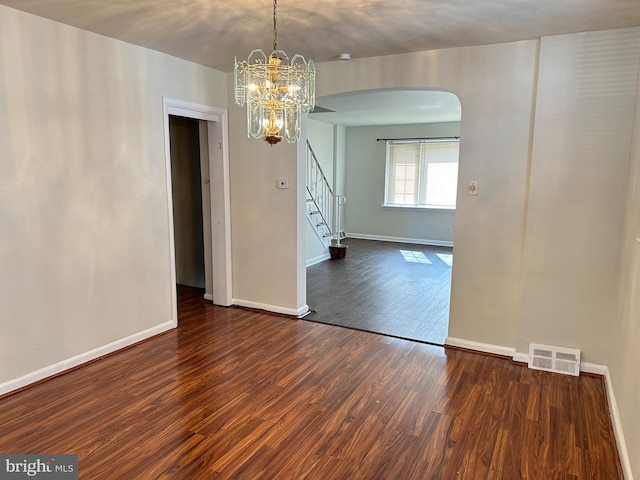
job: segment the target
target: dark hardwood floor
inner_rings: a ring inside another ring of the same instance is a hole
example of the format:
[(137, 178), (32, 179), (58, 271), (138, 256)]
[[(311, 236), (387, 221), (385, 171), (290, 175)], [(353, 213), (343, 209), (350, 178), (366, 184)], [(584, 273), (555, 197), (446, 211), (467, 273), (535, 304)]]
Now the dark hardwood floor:
[(355, 239), (346, 239), (342, 242), (348, 245), (346, 259), (325, 261), (307, 268), (307, 303), (313, 311), (305, 319), (408, 339), (443, 345), (448, 331), (449, 307), (451, 280), (452, 248)]
[(202, 291), (183, 287), (179, 291), (179, 327), (133, 347), (0, 400), (0, 453), (63, 453), (79, 455), (79, 478), (88, 480), (139, 479), (317, 479), (321, 480), (528, 479), (622, 479), (605, 399), (603, 379), (590, 376), (571, 377), (527, 369), (508, 360), (348, 329), (234, 308), (216, 307), (202, 300)]

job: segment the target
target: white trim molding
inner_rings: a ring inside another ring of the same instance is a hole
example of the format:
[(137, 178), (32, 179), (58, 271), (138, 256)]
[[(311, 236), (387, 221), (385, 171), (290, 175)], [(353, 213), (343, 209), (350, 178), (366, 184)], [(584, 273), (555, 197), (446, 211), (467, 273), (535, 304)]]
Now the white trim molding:
[(580, 372), (597, 375), (606, 376), (608, 371), (608, 367), (603, 365), (595, 364), (587, 362), (580, 362)]
[(500, 346), (472, 341), (453, 337), (446, 337), (445, 342), (445, 346), (449, 346), (467, 349), (506, 357), (513, 358), (516, 352), (514, 348)]
[(517, 351), (513, 354), (512, 358), (514, 362), (528, 364), (529, 362), (530, 357), (529, 357), (528, 353), (518, 352)]
[(329, 253), (327, 252), (323, 254), (313, 258), (306, 261), (306, 267), (309, 267), (331, 258)]
[(165, 139), (165, 167), (167, 195), (167, 211), (169, 222), (169, 244), (171, 296), (174, 326), (177, 326), (176, 266), (171, 173), (171, 158), (169, 120), (169, 115), (177, 115), (209, 122), (207, 127), (209, 150), (209, 175), (212, 183), (211, 208), (212, 219), (211, 223), (213, 248), (212, 255), (213, 286), (212, 299), (218, 305), (229, 306), (232, 302), (232, 274), (230, 208), (230, 190), (228, 132), (228, 112), (224, 109), (163, 97), (163, 116)]
[(12, 380), (0, 384), (0, 395), (2, 395), (27, 386), (34, 383), (65, 372), (76, 367), (130, 346), (134, 344), (170, 330), (176, 327), (172, 319), (164, 323), (107, 344), (56, 363), (45, 367)]
[(604, 375), (607, 396), (611, 419), (617, 446), (619, 456), (623, 471), (624, 478), (627, 480), (633, 480), (633, 474), (630, 460), (625, 440), (621, 421), (614, 392), (609, 370), (607, 366), (601, 367), (604, 371), (603, 377)]
[(297, 317), (302, 317), (308, 314), (310, 310), (307, 304), (297, 309), (293, 308), (279, 306), (246, 300), (238, 299), (233, 299), (233, 305), (252, 309), (263, 310), (266, 312), (270, 312), (285, 315)]
[(425, 245), (436, 246), (453, 247), (453, 241), (423, 239), (421, 239), (402, 237), (398, 237), (374, 235), (349, 232), (345, 235), (349, 238), (369, 240), (373, 240), (391, 242)]
[(425, 206), (399, 205), (387, 204), (383, 204), (380, 206), (384, 209), (396, 210), (411, 211), (433, 212), (442, 213), (455, 213), (457, 207), (445, 207)]
[(213, 107), (203, 105), (180, 100), (163, 97), (163, 103), (165, 110), (168, 114), (215, 122), (220, 120), (220, 115), (224, 114), (224, 110)]

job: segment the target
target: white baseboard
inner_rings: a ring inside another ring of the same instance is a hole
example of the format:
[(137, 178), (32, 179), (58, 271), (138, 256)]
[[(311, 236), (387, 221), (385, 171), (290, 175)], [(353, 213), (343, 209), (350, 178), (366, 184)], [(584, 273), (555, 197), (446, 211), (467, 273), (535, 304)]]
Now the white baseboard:
[(385, 236), (364, 234), (349, 232), (346, 234), (348, 238), (362, 239), (369, 240), (373, 240), (391, 242), (414, 244), (437, 246), (453, 247), (453, 242), (451, 241), (436, 240), (399, 237)]
[(330, 254), (327, 252), (323, 254), (314, 258), (310, 259), (306, 261), (306, 267), (308, 267), (329, 259), (330, 259)]
[(610, 374), (608, 367), (604, 366), (604, 374), (606, 389), (610, 412), (611, 419), (616, 441), (619, 456), (622, 467), (625, 480), (633, 480), (633, 476), (630, 459), (628, 454), (621, 421), (616, 401)]
[[(605, 365), (601, 365), (588, 362), (581, 362), (580, 367), (581, 372), (603, 376), (605, 380), (607, 398), (610, 411), (610, 415), (625, 480), (633, 480), (633, 475), (630, 461), (624, 437), (623, 430), (612, 384), (608, 367)], [(452, 346), (480, 352), (500, 355), (510, 357), (517, 362), (528, 363), (529, 355), (525, 353), (518, 352), (513, 348), (476, 342), (468, 340), (452, 337), (447, 337), (445, 341), (445, 346)]]
[(512, 357), (512, 358), (514, 362), (523, 363), (528, 364), (530, 359), (528, 353), (524, 353), (515, 351)]
[(497, 355), (513, 358), (516, 349), (495, 345), (482, 343), (458, 338), (452, 337), (446, 337), (445, 342), (445, 346), (452, 346)]
[(621, 422), (616, 400), (608, 367), (605, 365), (601, 365), (588, 362), (581, 362), (580, 367), (581, 372), (603, 376), (605, 381), (607, 399), (609, 408), (609, 412), (616, 441), (619, 456), (623, 471), (624, 478), (627, 480), (633, 480), (633, 475), (632, 471)]
[(232, 299), (233, 305), (275, 313), (292, 316), (299, 317), (306, 315), (309, 311), (308, 305), (305, 305), (297, 309), (279, 306), (239, 299)]
[(608, 371), (607, 366), (585, 362), (580, 362), (580, 372), (598, 375), (605, 376)]
[(53, 364), (4, 383), (0, 384), (0, 396), (26, 386), (64, 372), (78, 366), (114, 352), (156, 335), (177, 327), (173, 321), (169, 321), (143, 331), (115, 341), (108, 344)]

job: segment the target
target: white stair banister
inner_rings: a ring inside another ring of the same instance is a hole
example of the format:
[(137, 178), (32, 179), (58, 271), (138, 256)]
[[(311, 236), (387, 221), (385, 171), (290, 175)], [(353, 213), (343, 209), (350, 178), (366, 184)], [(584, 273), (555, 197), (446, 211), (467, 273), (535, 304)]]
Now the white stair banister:
[[(347, 200), (343, 195), (336, 195), (331, 188), (312, 148), (308, 140), (307, 142), (307, 174), (306, 185), (308, 197), (307, 200), (307, 214), (311, 219), (321, 237), (329, 240), (332, 236), (339, 245), (340, 241), (340, 209)], [(312, 219), (316, 216), (320, 218), (317, 221)], [(324, 242), (327, 247), (328, 242)]]

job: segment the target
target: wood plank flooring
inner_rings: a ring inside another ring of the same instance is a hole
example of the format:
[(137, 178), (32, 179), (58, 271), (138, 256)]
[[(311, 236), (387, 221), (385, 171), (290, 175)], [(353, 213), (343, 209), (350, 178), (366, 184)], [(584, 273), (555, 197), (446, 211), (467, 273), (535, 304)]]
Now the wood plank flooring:
[(216, 307), (202, 300), (202, 291), (190, 288), (179, 289), (179, 328), (143, 343), (0, 400), (0, 453), (78, 453), (80, 480), (143, 479), (317, 479), (321, 480), (528, 479), (622, 479), (601, 377), (572, 377), (530, 370), (508, 360), (332, 326), (232, 308)]
[(448, 332), (449, 306), (451, 283), (452, 248), (355, 239), (347, 239), (343, 242), (348, 245), (346, 258), (341, 260), (328, 260), (307, 268), (307, 303), (313, 311), (305, 319), (408, 339), (443, 345)]

